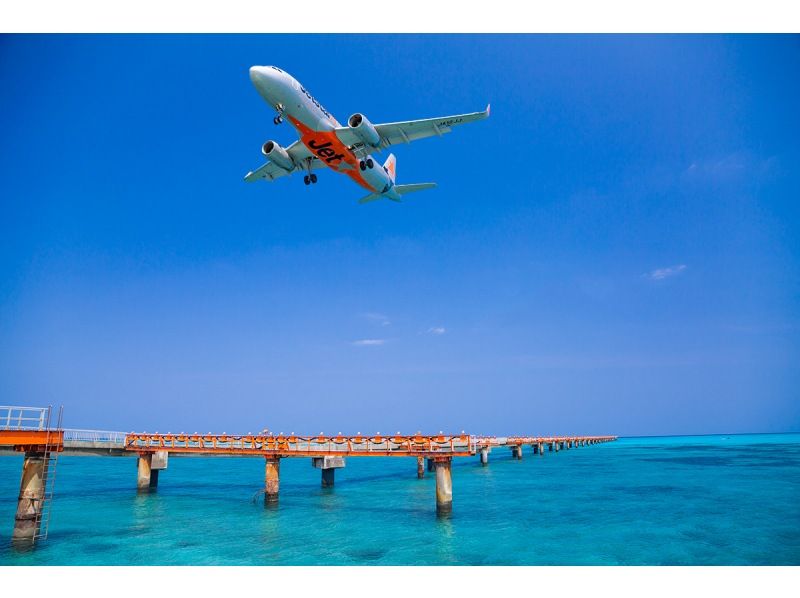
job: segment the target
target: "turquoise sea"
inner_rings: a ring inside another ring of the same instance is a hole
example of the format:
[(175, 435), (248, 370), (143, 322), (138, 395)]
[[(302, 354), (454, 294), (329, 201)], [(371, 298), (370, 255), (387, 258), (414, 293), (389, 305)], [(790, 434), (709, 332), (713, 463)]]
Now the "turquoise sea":
[[(449, 518), (436, 518), (433, 476), (416, 480), (416, 461), (409, 458), (350, 458), (345, 469), (337, 470), (335, 489), (321, 489), (319, 470), (312, 469), (309, 459), (285, 459), (281, 465), (281, 502), (276, 509), (266, 509), (257, 493), (263, 484), (264, 462), (255, 458), (172, 458), (161, 475), (157, 494), (137, 496), (134, 458), (60, 457), (49, 539), (30, 552), (16, 552), (5, 538), (0, 546), (0, 565), (586, 565), (800, 565), (800, 434), (645, 438), (628, 438), (609, 443), (535, 456), (528, 447), (522, 461), (513, 461), (508, 449), (492, 451), (489, 467), (481, 467), (477, 458), (455, 460), (453, 468), (454, 513)], [(0, 528), (10, 538), (21, 467), (21, 457), (0, 455)]]

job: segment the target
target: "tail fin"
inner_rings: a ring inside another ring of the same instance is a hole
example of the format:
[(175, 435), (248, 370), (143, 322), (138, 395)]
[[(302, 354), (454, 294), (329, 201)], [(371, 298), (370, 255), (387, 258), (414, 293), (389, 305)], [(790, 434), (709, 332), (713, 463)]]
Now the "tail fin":
[(387, 159), (383, 166), (386, 170), (392, 182), (394, 183), (396, 179), (396, 158), (394, 154), (390, 154)]

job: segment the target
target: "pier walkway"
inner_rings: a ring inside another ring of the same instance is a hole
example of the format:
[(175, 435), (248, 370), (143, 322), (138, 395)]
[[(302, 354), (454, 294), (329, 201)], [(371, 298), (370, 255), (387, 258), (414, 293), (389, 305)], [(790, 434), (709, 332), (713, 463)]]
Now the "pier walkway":
[(488, 465), (491, 450), (509, 449), (514, 459), (522, 460), (524, 446), (532, 447), (532, 454), (542, 456), (547, 453), (617, 440), (615, 436), (476, 436), (468, 434), (360, 435), (311, 436), (260, 434), (232, 435), (228, 434), (136, 433), (61, 428), (61, 411), (54, 426), (52, 420), (52, 408), (16, 407), (0, 407), (0, 453), (23, 453), (25, 457), (13, 539), (33, 541), (46, 535), (58, 455), (137, 457), (137, 488), (139, 492), (151, 492), (157, 488), (159, 472), (167, 468), (169, 456), (237, 456), (260, 457), (265, 459), (264, 501), (269, 506), (278, 502), (281, 458), (311, 458), (312, 466), (321, 470), (322, 487), (333, 487), (335, 470), (345, 466), (346, 457), (409, 457), (417, 459), (417, 478), (423, 478), (426, 470), (436, 474), (436, 509), (439, 514), (449, 513), (452, 508), (451, 462), (453, 458), (478, 456), (482, 465)]

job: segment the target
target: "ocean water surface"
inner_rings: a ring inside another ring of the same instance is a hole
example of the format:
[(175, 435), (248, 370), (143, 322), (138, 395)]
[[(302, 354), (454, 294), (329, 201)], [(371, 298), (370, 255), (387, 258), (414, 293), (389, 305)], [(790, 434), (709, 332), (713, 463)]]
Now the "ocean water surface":
[(454, 507), (451, 517), (436, 518), (433, 474), (417, 480), (415, 458), (350, 458), (345, 469), (337, 470), (334, 489), (320, 488), (320, 471), (312, 468), (309, 459), (283, 459), (279, 507), (265, 508), (259, 490), (263, 487), (264, 461), (259, 458), (171, 458), (154, 495), (136, 495), (136, 461), (132, 458), (60, 457), (49, 537), (32, 551), (20, 552), (9, 544), (23, 459), (18, 456), (0, 455), (0, 565), (630, 565), (800, 565), (800, 434), (645, 438), (632, 438), (536, 456), (528, 446), (522, 461), (512, 461), (509, 449), (493, 450), (486, 468), (475, 458), (455, 459), (452, 472)]

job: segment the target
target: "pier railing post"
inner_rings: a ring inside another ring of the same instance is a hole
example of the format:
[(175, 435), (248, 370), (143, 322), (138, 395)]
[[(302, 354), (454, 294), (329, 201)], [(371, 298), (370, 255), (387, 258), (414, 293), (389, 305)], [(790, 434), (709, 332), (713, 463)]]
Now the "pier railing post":
[(25, 541), (33, 541), (38, 533), (40, 524), (40, 517), (44, 496), (44, 474), (45, 458), (41, 453), (26, 453), (24, 460), (13, 533), (12, 540), (16, 542)]
[(452, 509), (452, 488), (451, 467), (452, 457), (436, 457), (434, 463), (436, 478), (436, 510), (438, 515), (443, 515), (451, 513)]
[(276, 456), (267, 456), (265, 468), (265, 504), (275, 504), (278, 502), (280, 479), (279, 481), (280, 463), (280, 457)]

